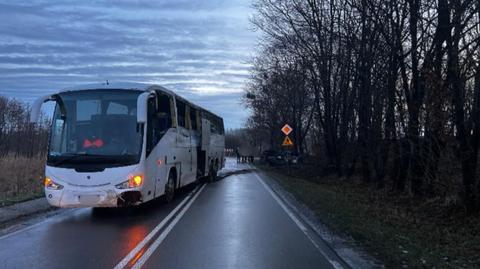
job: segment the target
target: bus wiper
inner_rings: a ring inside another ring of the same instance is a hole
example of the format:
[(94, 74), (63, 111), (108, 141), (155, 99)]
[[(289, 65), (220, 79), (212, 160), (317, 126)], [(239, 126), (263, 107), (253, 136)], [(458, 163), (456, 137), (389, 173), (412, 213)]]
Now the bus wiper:
[(103, 157), (107, 156), (108, 157), (107, 155), (95, 154), (93, 154), (85, 152), (78, 152), (73, 154), (76, 156), (82, 156), (97, 157)]
[(52, 164), (55, 166), (57, 166), (74, 159), (80, 155), (74, 154), (64, 154), (66, 155), (49, 156), (51, 159), (51, 157), (60, 158), (60, 159)]
[(60, 158), (62, 158), (52, 164), (56, 166), (63, 164), (79, 157), (105, 157), (105, 155), (90, 154), (85, 152), (81, 152), (77, 153), (73, 153), (62, 155), (55, 156), (53, 157)]

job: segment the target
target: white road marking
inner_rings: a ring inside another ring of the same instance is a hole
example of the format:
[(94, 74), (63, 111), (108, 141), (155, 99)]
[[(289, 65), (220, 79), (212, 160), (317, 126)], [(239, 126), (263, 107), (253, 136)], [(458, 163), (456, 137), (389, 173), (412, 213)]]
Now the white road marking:
[(271, 195), (282, 208), (286, 213), (300, 229), (325, 258), (329, 261), (332, 266), (337, 269), (344, 268), (343, 266), (336, 261), (329, 258), (329, 256), (318, 244), (310, 234), (308, 229), (298, 218), (285, 204), (271, 188), (264, 181), (256, 172), (253, 172), (254, 176), (255, 175), (258, 180)]
[(158, 237), (154, 242), (145, 252), (137, 262), (133, 265), (132, 269), (137, 269), (141, 268), (153, 253), (163, 241), (178, 222), (189, 208), (199, 195), (202, 191), (204, 189), (205, 185), (204, 184), (201, 188), (189, 202), (182, 210), (172, 221), (167, 227)]
[(204, 188), (204, 184), (198, 191), (198, 188), (191, 192), (187, 197), (183, 199), (181, 203), (170, 212), (152, 231), (133, 249), (113, 268), (115, 269), (120, 269), (125, 267), (137, 254), (163, 227), (184, 205), (195, 192), (194, 200), (198, 193)]

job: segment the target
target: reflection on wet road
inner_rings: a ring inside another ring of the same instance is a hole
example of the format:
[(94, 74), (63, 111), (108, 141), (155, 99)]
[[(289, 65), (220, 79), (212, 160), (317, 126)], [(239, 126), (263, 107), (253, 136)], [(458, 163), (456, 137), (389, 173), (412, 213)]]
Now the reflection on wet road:
[(308, 237), (303, 229), (274, 196), (257, 173), (250, 166), (236, 163), (232, 160), (228, 160), (226, 168), (221, 171), (221, 180), (205, 185), (190, 186), (183, 189), (172, 203), (166, 204), (160, 200), (149, 203), (134, 209), (111, 209), (98, 211), (90, 209), (66, 210), (59, 214), (24, 230), (0, 238), (0, 268), (115, 268), (129, 267), (162, 268), (334, 268), (337, 263), (326, 257), (315, 243)]

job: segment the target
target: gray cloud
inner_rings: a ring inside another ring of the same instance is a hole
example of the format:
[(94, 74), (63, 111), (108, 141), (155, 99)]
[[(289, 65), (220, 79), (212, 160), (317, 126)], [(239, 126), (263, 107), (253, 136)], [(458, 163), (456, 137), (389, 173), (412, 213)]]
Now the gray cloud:
[(37, 96), (77, 84), (101, 82), (105, 80), (158, 83), (223, 116), (227, 127), (240, 127), (248, 114), (238, 102), (250, 68), (247, 63), (251, 56), (256, 40), (255, 34), (249, 31), (248, 18), (251, 12), (249, 0), (208, 0), (130, 1), (115, 1), (14, 1), (0, 1), (0, 93), (5, 95), (30, 101)]

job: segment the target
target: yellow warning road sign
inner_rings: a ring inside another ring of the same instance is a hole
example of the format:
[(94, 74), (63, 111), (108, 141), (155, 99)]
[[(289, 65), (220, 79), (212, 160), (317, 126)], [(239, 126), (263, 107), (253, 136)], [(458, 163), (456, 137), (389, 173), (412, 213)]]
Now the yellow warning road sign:
[(282, 146), (293, 146), (293, 141), (287, 136), (286, 136), (282, 144)]

